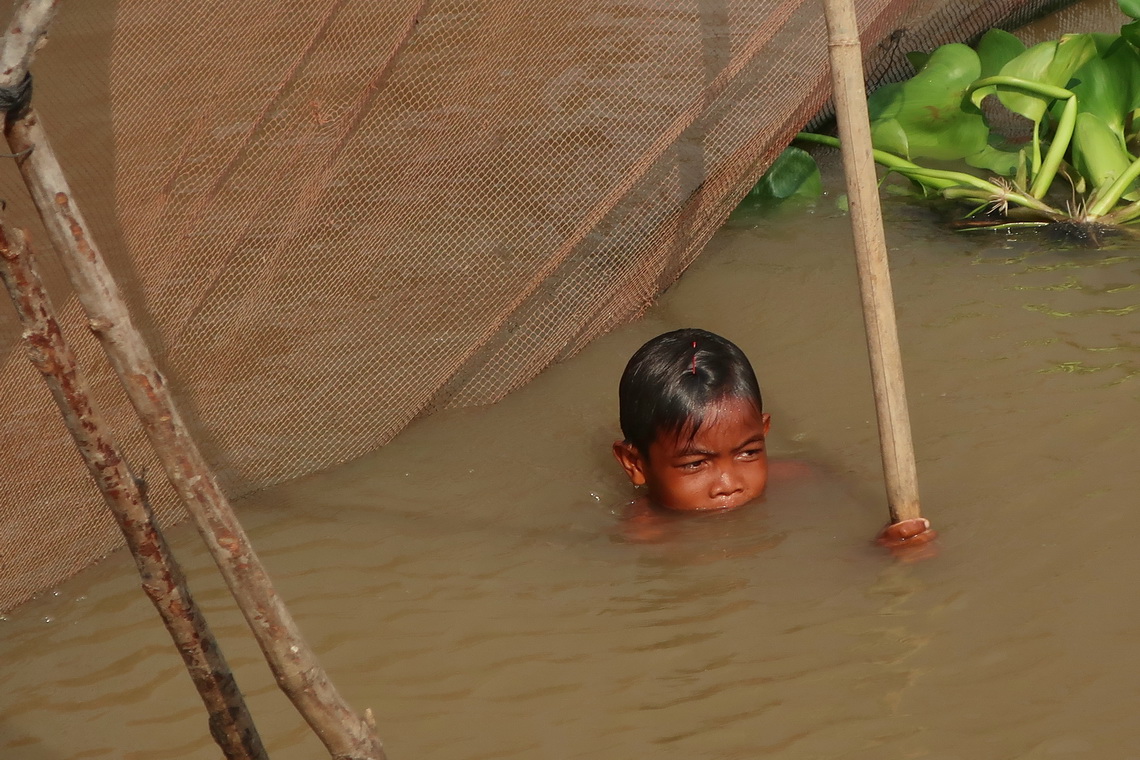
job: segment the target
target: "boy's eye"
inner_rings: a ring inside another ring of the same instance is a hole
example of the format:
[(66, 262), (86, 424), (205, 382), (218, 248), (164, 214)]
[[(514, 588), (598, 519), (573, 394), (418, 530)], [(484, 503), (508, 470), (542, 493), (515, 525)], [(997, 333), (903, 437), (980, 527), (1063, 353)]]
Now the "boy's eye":
[(679, 469), (686, 470), (697, 470), (705, 460), (701, 459), (689, 461), (679, 463), (676, 465)]
[(739, 458), (749, 460), (759, 457), (764, 451), (764, 447), (757, 447), (753, 448), (747, 449), (739, 453)]

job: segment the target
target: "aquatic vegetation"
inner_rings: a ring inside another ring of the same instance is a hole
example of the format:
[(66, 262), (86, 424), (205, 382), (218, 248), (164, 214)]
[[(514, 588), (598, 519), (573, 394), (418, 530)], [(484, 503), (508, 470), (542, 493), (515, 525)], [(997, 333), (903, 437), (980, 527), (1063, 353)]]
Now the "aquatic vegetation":
[(795, 146), (789, 146), (776, 159), (765, 174), (741, 201), (737, 211), (744, 213), (764, 211), (800, 201), (810, 201), (821, 196), (823, 187), (821, 173), (813, 157), (807, 152)]
[[(1120, 9), (1132, 19), (1118, 34), (1070, 34), (1029, 47), (1009, 33), (996, 29), (987, 32), (975, 48), (958, 43), (943, 45), (929, 54), (910, 54), (918, 72), (909, 80), (882, 86), (868, 98), (875, 161), (892, 173), (905, 177), (921, 196), (945, 198), (970, 205), (959, 230), (1054, 225), (1067, 226), (1092, 239), (1140, 220), (1140, 122), (1140, 0), (1119, 0)], [(838, 147), (839, 140), (825, 134), (799, 133), (796, 141)]]
[(805, 151), (791, 145), (778, 156), (770, 169), (750, 191), (747, 197), (762, 203), (780, 202), (793, 198), (811, 198), (818, 197), (822, 191), (821, 174), (813, 158)]

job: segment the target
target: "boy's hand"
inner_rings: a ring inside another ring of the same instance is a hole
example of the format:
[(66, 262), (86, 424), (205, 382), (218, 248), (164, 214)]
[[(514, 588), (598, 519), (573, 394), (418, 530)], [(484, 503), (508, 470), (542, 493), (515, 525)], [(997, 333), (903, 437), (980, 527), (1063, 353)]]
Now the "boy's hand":
[(924, 518), (915, 518), (887, 525), (876, 538), (876, 543), (890, 550), (893, 556), (906, 561), (914, 561), (930, 558), (937, 554), (936, 547), (931, 543), (937, 536), (937, 532), (931, 529), (929, 521)]

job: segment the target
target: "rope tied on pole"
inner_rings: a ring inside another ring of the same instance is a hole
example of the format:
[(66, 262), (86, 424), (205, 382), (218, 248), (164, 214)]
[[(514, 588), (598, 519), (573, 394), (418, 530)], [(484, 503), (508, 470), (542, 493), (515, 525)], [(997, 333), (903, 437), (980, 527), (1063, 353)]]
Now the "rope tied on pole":
[(33, 78), (31, 72), (26, 72), (20, 83), (10, 86), (0, 86), (0, 108), (9, 120), (17, 120), (25, 115), (30, 107), (33, 88)]
[[(25, 72), (24, 77), (17, 84), (10, 86), (0, 86), (0, 109), (5, 115), (5, 123), (12, 123), (24, 117), (30, 111), (33, 88), (33, 78), (31, 72)], [(30, 154), (34, 147), (30, 146), (17, 153), (0, 153), (0, 157), (18, 159)], [(6, 203), (0, 200), (0, 209), (6, 208)]]

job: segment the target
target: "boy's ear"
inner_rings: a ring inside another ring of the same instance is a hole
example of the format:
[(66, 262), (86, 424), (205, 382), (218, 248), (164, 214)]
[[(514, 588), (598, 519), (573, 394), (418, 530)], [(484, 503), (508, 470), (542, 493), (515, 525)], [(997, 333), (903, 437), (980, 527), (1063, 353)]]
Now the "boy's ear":
[(613, 450), (615, 457), (626, 473), (633, 485), (638, 486), (646, 484), (644, 460), (636, 447), (626, 441), (614, 441)]
[(762, 413), (762, 417), (763, 435), (767, 436), (769, 431), (771, 420), (770, 414), (766, 413)]

